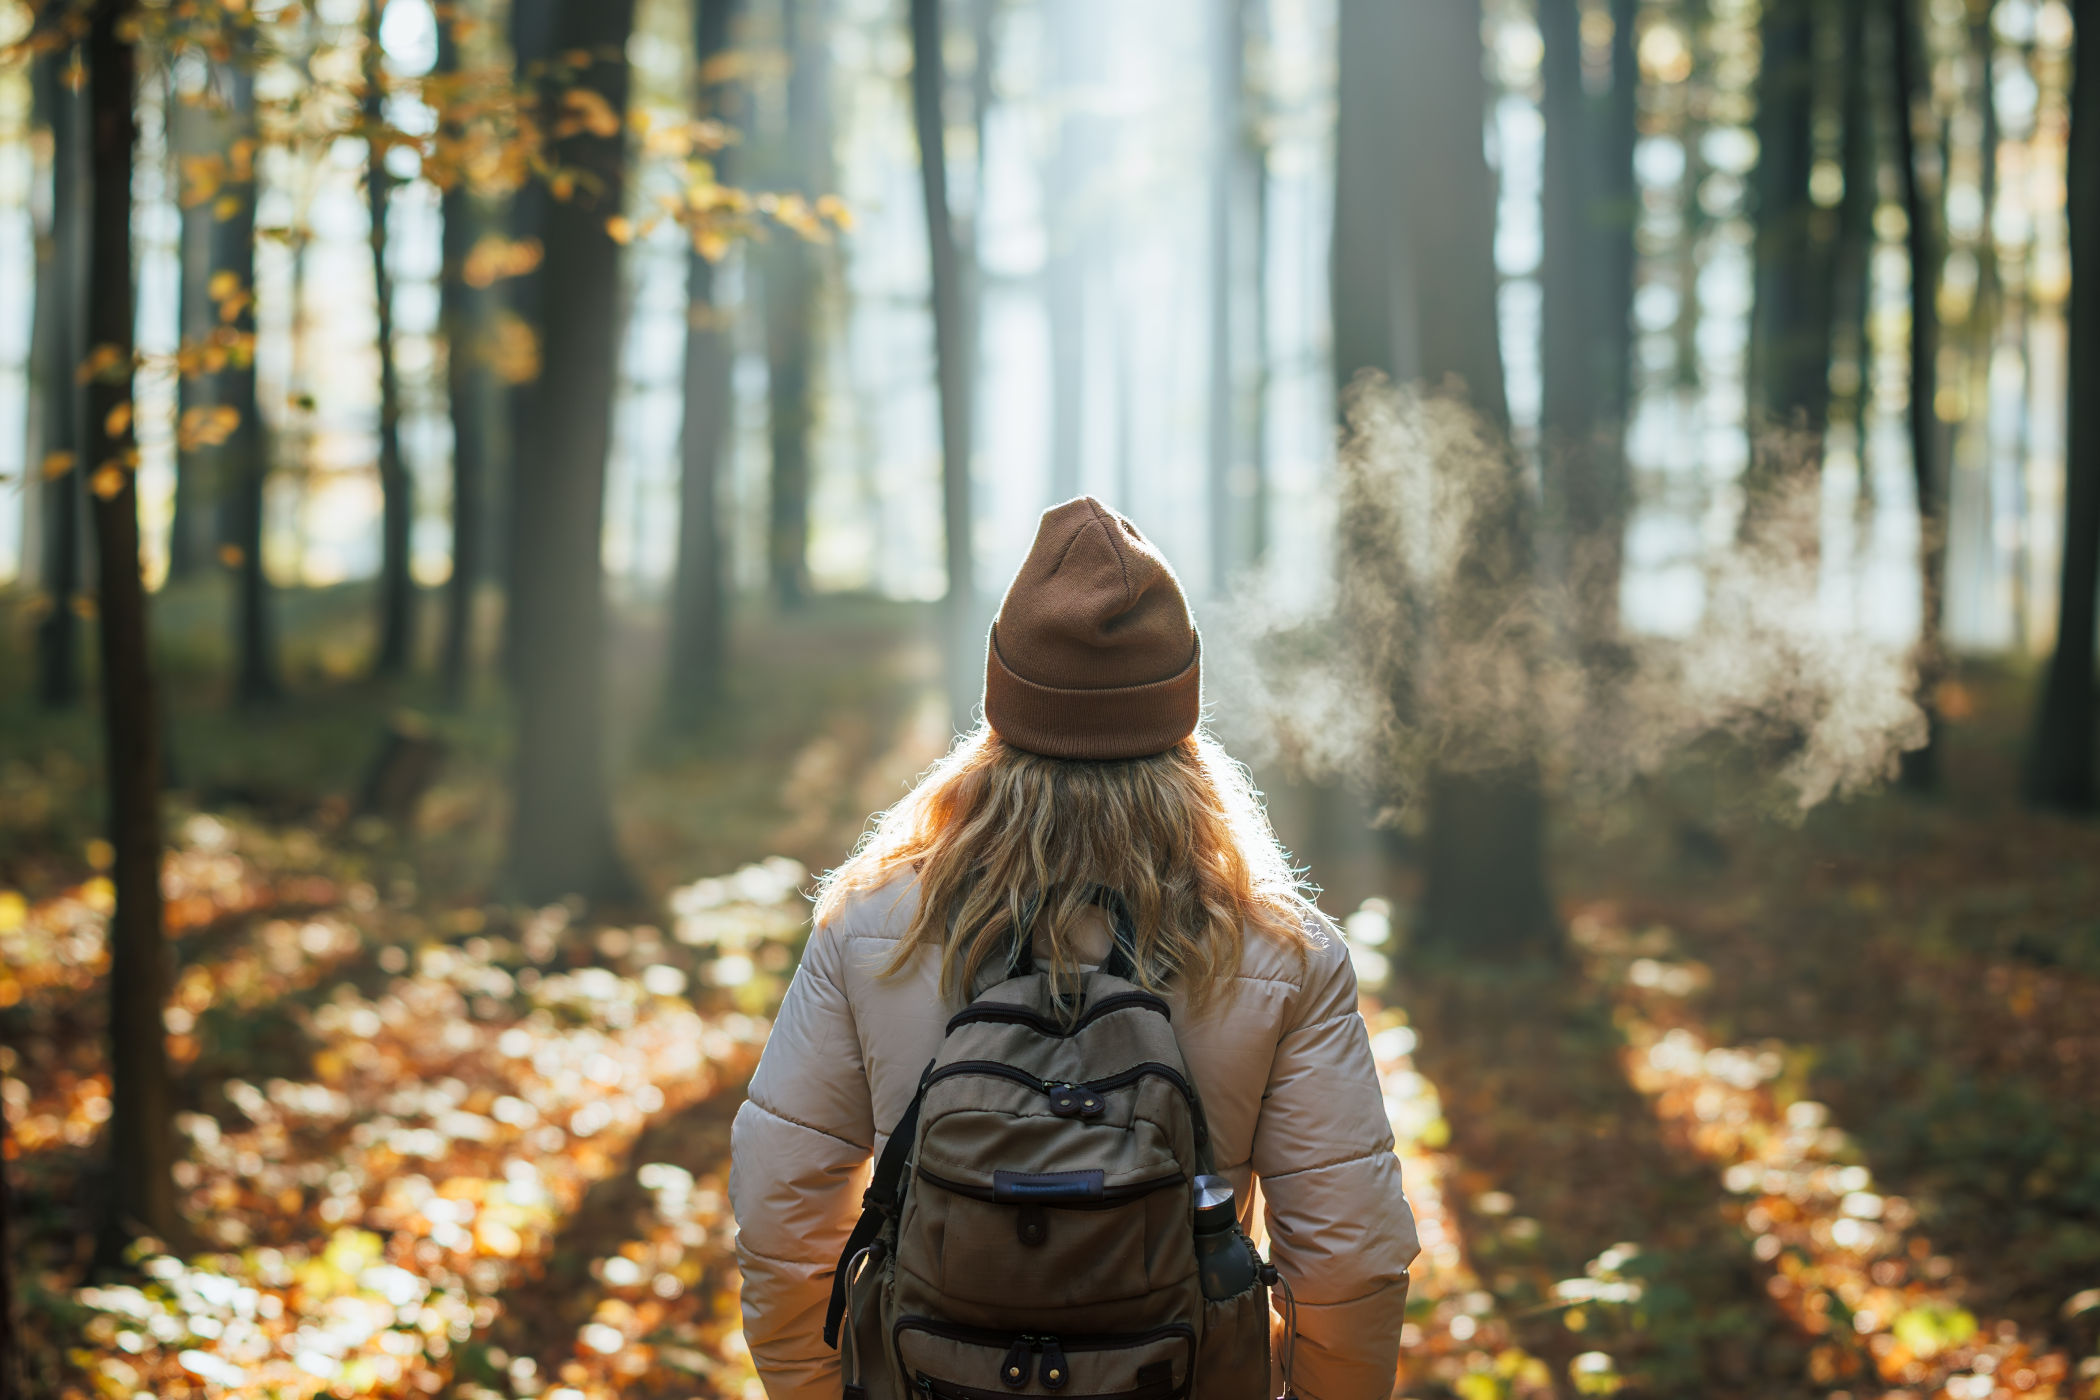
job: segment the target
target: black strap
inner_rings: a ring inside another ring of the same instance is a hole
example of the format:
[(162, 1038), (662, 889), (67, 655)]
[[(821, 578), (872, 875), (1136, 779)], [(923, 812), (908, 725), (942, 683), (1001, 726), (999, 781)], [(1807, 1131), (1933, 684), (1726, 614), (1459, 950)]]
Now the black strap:
[[(1101, 969), (1106, 974), (1127, 981), (1136, 981), (1136, 936), (1134, 919), (1127, 902), (1119, 892), (1109, 887), (1097, 885), (1089, 892), (1089, 902), (1101, 907), (1109, 918), (1113, 934), (1111, 950)], [(1021, 921), (1016, 925), (1009, 948), (1007, 979), (1028, 975), (1035, 971), (1032, 948), (1033, 926), (1046, 896), (1039, 893), (1030, 897)]]
[(914, 1141), (927, 1079), (923, 1073), (919, 1088), (887, 1140), (863, 1199), (863, 1211), (846, 1241), (836, 1268), (823, 1334), (826, 1345), (836, 1350), (839, 1344), (839, 1325), (845, 1309), (848, 1281), (847, 1272), (850, 1262), (864, 1249), (874, 1244), (885, 1224), (902, 1208), (905, 1167)]

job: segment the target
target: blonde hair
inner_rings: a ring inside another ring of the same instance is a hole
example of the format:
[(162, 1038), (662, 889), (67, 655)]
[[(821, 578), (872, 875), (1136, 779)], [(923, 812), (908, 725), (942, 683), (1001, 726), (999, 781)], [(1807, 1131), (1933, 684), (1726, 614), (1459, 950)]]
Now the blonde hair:
[(1134, 918), (1136, 982), (1157, 992), (1171, 979), (1193, 1007), (1204, 1005), (1238, 970), (1246, 930), (1276, 938), (1303, 956), (1310, 943), (1311, 895), (1277, 842), (1248, 772), (1200, 731), (1158, 756), (1112, 761), (1061, 760), (1015, 749), (982, 725), (956, 743), (902, 802), (879, 815), (852, 857), (822, 878), (814, 918), (821, 928), (852, 898), (910, 872), (918, 878), (918, 906), (883, 975), (895, 975), (921, 948), (939, 948), (941, 993), (954, 1005), (967, 1000), (987, 963), (1007, 959), (1013, 936), (1039, 901), (1035, 922), (1055, 985), (1071, 986), (1079, 973), (1072, 933), (1100, 887), (1120, 893)]

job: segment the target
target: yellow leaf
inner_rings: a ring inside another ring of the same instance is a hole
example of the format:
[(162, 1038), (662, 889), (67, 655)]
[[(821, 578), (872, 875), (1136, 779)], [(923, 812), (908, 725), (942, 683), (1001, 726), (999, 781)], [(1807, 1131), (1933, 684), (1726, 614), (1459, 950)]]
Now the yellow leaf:
[(76, 459), (75, 453), (68, 451), (54, 451), (45, 456), (41, 465), (41, 472), (44, 479), (54, 480), (63, 476), (73, 469)]
[(94, 472), (90, 479), (90, 487), (100, 499), (109, 500), (117, 496), (125, 487), (126, 475), (121, 468), (112, 464), (105, 464)]
[(81, 363), (76, 372), (76, 381), (85, 384), (101, 379), (107, 380), (121, 378), (121, 373), (126, 365), (126, 357), (115, 345), (103, 344), (95, 347)]
[(632, 221), (625, 216), (617, 215), (606, 220), (606, 233), (618, 244), (625, 245), (631, 242), (635, 234), (635, 230)]
[(218, 552), (218, 558), (223, 565), (228, 568), (239, 568), (245, 559), (245, 553), (241, 546), (229, 543), (220, 546)]
[(230, 193), (220, 195), (214, 203), (213, 208), (214, 218), (222, 222), (232, 219), (241, 209), (239, 197)]
[(127, 400), (116, 405), (110, 409), (104, 420), (104, 429), (107, 436), (114, 438), (122, 436), (130, 427), (133, 415), (131, 402)]
[(208, 295), (214, 301), (223, 301), (239, 295), (241, 288), (240, 278), (232, 270), (222, 269), (213, 273), (208, 284)]
[(564, 122), (556, 134), (567, 134), (579, 128), (597, 137), (613, 137), (621, 131), (621, 123), (618, 115), (604, 95), (592, 89), (579, 87), (570, 89), (563, 94), (563, 104), (575, 123)]

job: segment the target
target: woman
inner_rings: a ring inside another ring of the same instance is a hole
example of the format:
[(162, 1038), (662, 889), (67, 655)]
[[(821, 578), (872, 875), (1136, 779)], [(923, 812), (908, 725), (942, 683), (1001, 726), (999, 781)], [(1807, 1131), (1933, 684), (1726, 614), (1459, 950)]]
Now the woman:
[(910, 1106), (951, 1014), (1004, 972), (1017, 925), (1028, 924), (1036, 966), (1068, 979), (1108, 958), (1112, 935), (1092, 892), (1116, 890), (1132, 913), (1134, 983), (1161, 993), (1208, 1125), (1208, 1145), (1248, 1219), (1258, 1178), (1270, 1260), (1295, 1300), (1293, 1383), (1306, 1400), (1371, 1400), (1391, 1393), (1415, 1235), (1345, 947), (1304, 895), (1244, 773), (1199, 728), (1200, 647), (1179, 583), (1159, 552), (1131, 523), (1088, 497), (1050, 509), (991, 630), (982, 726), (964, 738), (823, 882), (810, 940), (735, 1125), (730, 1193), (738, 1222), (745, 1334), (771, 1400), (833, 1400), (842, 1393), (841, 1361), (822, 1338), (839, 1252), (860, 1211), (869, 1162)]

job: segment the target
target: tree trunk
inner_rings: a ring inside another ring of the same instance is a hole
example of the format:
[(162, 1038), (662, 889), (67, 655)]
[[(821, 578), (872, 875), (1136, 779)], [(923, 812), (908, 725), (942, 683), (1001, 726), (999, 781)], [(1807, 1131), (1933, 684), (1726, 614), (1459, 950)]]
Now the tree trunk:
[[(1269, 284), (1270, 234), (1269, 117), (1274, 69), (1272, 59), (1261, 75), (1263, 90), (1260, 109), (1253, 113), (1245, 143), (1245, 156), (1253, 194), (1252, 303), (1251, 343), (1255, 362), (1248, 449), (1251, 472), (1248, 540), (1249, 562), (1259, 565), (1267, 558), (1271, 529), (1270, 467), (1268, 447), (1268, 406), (1271, 383)], [(1273, 45), (1267, 18), (1266, 0), (1239, 0), (1243, 9), (1242, 32), (1260, 53), (1268, 53)]]
[[(574, 893), (591, 898), (628, 899), (636, 890), (618, 852), (609, 801), (604, 746), (604, 605), (601, 551), (604, 489), (619, 349), (620, 251), (606, 223), (625, 209), (624, 120), (620, 131), (602, 136), (582, 128), (557, 141), (550, 156), (559, 168), (578, 173), (574, 193), (546, 207), (543, 375), (562, 392), (531, 395), (517, 455), (516, 543), (532, 566), (515, 571), (514, 619), (518, 723), (509, 879), (520, 896), (537, 901)], [(635, 0), (560, 0), (552, 20), (555, 51), (623, 55), (631, 32)], [(624, 118), (630, 89), (627, 64), (600, 58), (573, 78)]]
[[(2069, 314), (2070, 344), (2067, 389), (2070, 422), (2067, 447), (2063, 545), (2056, 644), (2045, 679), (2027, 765), (2025, 793), (2036, 805), (2086, 813), (2100, 806), (2100, 775), (2095, 772), (2096, 718), (2095, 704), (2096, 592), (2100, 592), (2100, 44), (2081, 43), (2075, 51), (2070, 143), (2067, 164), (2072, 275)], [(2075, 13), (2078, 34), (2100, 34), (2100, 0), (2080, 0)]]
[[(208, 446), (184, 444), (177, 438), (173, 511), (168, 544), (168, 582), (187, 581), (216, 566), (220, 535), (217, 492), (209, 478), (216, 454)], [(180, 205), (178, 243), (179, 336), (185, 346), (202, 345), (220, 325), (210, 285), (218, 251), (215, 200), (208, 198)], [(185, 98), (170, 80), (167, 109), (169, 140), (177, 159), (176, 189), (182, 189), (180, 158), (224, 153), (224, 126), (202, 96)], [(207, 411), (216, 403), (215, 376), (198, 371), (181, 375), (176, 386), (178, 424), (188, 415)]]
[(36, 630), (36, 691), (40, 703), (49, 708), (71, 707), (80, 698), (79, 616), (75, 606), (82, 588), (82, 455), (86, 407), (75, 372), (85, 353), (80, 334), (86, 305), (84, 256), (91, 192), (88, 187), (89, 129), (82, 96), (67, 87), (62, 71), (70, 55), (61, 51), (38, 56), (33, 63), (34, 96), (52, 136), (51, 222), (46, 246), (39, 250), (34, 333), (38, 381), (37, 450), (28, 466), (32, 472), (51, 471), (37, 487), (38, 575), (45, 606)]
[[(520, 533), (517, 502), (524, 439), (543, 375), (538, 372), (508, 387), (504, 402), (509, 445), (492, 503), (502, 519), (491, 537), (501, 542), (501, 558), (495, 563), (506, 597), (499, 663), (507, 680), (517, 682), (520, 649), (526, 644), (515, 626), (520, 597), (529, 590), (531, 568)], [(507, 307), (519, 326), (532, 336), (538, 362), (544, 362), (545, 342), (542, 304), (546, 279), (543, 243), (552, 196), (543, 178), (528, 179), (513, 196), (509, 212), (509, 236), (515, 244), (541, 246), (543, 256), (530, 270), (507, 280)], [(514, 58), (514, 81), (544, 109), (550, 93), (543, 69), (552, 61), (558, 0), (511, 0), (508, 31)]]
[[(688, 256), (688, 299), (678, 556), (672, 591), (665, 714), (672, 726), (689, 730), (709, 713), (723, 692), (727, 649), (729, 586), (720, 507), (720, 478), (734, 411), (733, 376), (734, 346), (728, 309), (718, 303), (715, 265), (696, 248)], [(701, 84), (701, 109), (730, 125), (741, 115), (736, 86), (711, 70), (728, 48), (740, 0), (695, 0), (695, 56)], [(717, 180), (730, 180), (728, 149), (715, 154)]]
[[(768, 368), (770, 461), (768, 564), (775, 599), (785, 608), (799, 607), (807, 598), (811, 447), (820, 271), (816, 247), (804, 238), (777, 234), (764, 248), (764, 290)], [(827, 9), (822, 0), (782, 0), (782, 45), (789, 56), (785, 127), (779, 143), (776, 179), (781, 187), (814, 198), (830, 185)]]
[(126, 1246), (141, 1230), (170, 1241), (181, 1229), (172, 1174), (174, 1141), (163, 1019), (168, 971), (162, 923), (159, 729), (155, 712), (137, 517), (136, 447), (129, 416), (114, 411), (130, 402), (133, 341), (131, 190), (136, 133), (133, 50), (120, 31), (129, 7), (121, 0), (99, 0), (92, 10), (87, 45), (87, 102), (92, 131), (92, 213), (87, 246), (89, 281), (86, 329), (89, 346), (116, 366), (89, 384), (85, 462), (92, 483), (99, 577), (98, 604), (105, 746), (115, 905), (109, 924), (111, 1108), (108, 1175), (97, 1244), (98, 1264), (117, 1267)]
[(1045, 216), (1048, 241), (1045, 274), (1051, 381), (1050, 497), (1053, 505), (1080, 495), (1085, 401), (1087, 260), (1082, 232), (1088, 216), (1083, 190), (1098, 122), (1073, 107), (1092, 98), (1087, 48), (1089, 29), (1077, 6), (1069, 2), (1044, 9), (1055, 78), (1062, 103), (1047, 171)]
[(1542, 115), (1545, 133), (1542, 165), (1541, 360), (1542, 382), (1540, 454), (1546, 525), (1562, 577), (1567, 581), (1584, 644), (1594, 641), (1593, 590), (1579, 562), (1597, 456), (1598, 394), (1601, 382), (1594, 338), (1600, 328), (1601, 288), (1596, 287), (1602, 244), (1591, 221), (1596, 172), (1582, 74), (1581, 8), (1577, 0), (1539, 0), (1537, 16), (1542, 43)]
[(1207, 499), (1211, 593), (1222, 598), (1241, 559), (1235, 505), (1237, 395), (1235, 381), (1235, 321), (1233, 305), (1238, 288), (1234, 233), (1243, 148), (1246, 142), (1244, 17), (1239, 0), (1213, 0), (1211, 15), (1213, 53), (1210, 68), (1212, 95), (1211, 132), (1213, 143), (1210, 197), (1210, 307), (1207, 422)]
[(228, 188), (233, 207), (215, 230), (215, 268), (230, 273), (242, 298), (229, 328), (247, 340), (217, 377), (218, 400), (238, 417), (218, 454), (220, 478), (227, 484), (226, 535), (236, 570), (233, 620), (236, 658), (235, 695), (240, 704), (266, 703), (282, 696), (272, 606), (272, 590), (264, 565), (264, 525), (270, 449), (259, 405), (253, 347), (257, 325), (253, 298), (256, 192), (253, 152), (257, 137), (252, 30), (235, 26), (236, 45), (226, 71), (231, 142), (251, 152), (245, 173), (237, 168)]
[(1901, 756), (1901, 780), (1911, 790), (1930, 790), (1938, 786), (1940, 717), (1934, 693), (1945, 667), (1942, 643), (1947, 525), (1945, 475), (1936, 405), (1936, 371), (1939, 335), (1937, 309), (1939, 246), (1935, 208), (1921, 190), (1915, 118), (1920, 101), (1930, 101), (1930, 79), (1917, 22), (1908, 0), (1890, 0), (1897, 94), (1895, 115), (1896, 153), (1907, 218), (1907, 248), (1910, 264), (1909, 393), (1908, 416), (1912, 448), (1919, 541), (1920, 626), (1915, 655), (1916, 699), (1927, 719), (1927, 742)]
[[(1759, 156), (1756, 170), (1755, 297), (1750, 347), (1751, 463), (1744, 476), (1743, 528), (1752, 533), (1771, 523), (1780, 500), (1819, 474), (1827, 415), (1836, 215), (1813, 202), (1811, 191), (1817, 99), (1819, 0), (1771, 0), (1764, 10), (1756, 127)], [(1803, 442), (1771, 437), (1773, 429), (1800, 428)]]
[(379, 371), (378, 473), (382, 494), (382, 557), (379, 582), (379, 639), (373, 667), (375, 676), (395, 676), (406, 672), (412, 661), (416, 600), (410, 556), (414, 488), (402, 455), (399, 436), (400, 396), (393, 342), (392, 280), (387, 266), (388, 210), (392, 180), (386, 169), (383, 57), (379, 37), (386, 0), (367, 0), (366, 23), (364, 120), (368, 142), (366, 179), (377, 326), (375, 337)]
[[(1346, 374), (1365, 364), (1461, 396), (1492, 430), (1507, 433), (1508, 417), (1496, 320), (1495, 194), (1481, 139), (1486, 110), (1478, 0), (1343, 0), (1337, 195), (1337, 369)], [(1498, 957), (1556, 944), (1556, 924), (1544, 867), (1544, 811), (1536, 760), (1441, 755), (1428, 781), (1421, 940), (1426, 945), (1470, 957)], [(1467, 540), (1453, 595), (1428, 600), (1442, 644), (1458, 650), (1482, 646), (1529, 585), (1529, 546), (1513, 456), (1504, 451), (1492, 464), (1442, 463), (1440, 470), (1504, 472), (1506, 480), (1485, 485), (1500, 505), (1477, 523), (1477, 537)], [(1458, 716), (1459, 696), (1432, 697)], [(1341, 312), (1360, 297), (1376, 309)], [(1351, 273), (1366, 278), (1361, 289), (1339, 279)], [(1396, 345), (1403, 323), (1413, 344)], [(1399, 194), (1436, 190), (1434, 199)], [(1512, 736), (1494, 735), (1499, 750)]]
[(0, 1112), (0, 1400), (29, 1400), (20, 1305), (15, 1281), (17, 1249), (14, 1205), (9, 1183), (9, 1131), (6, 1115)]
[[(473, 667), (476, 596), (484, 574), (483, 547), (487, 534), (485, 498), (489, 479), (492, 442), (502, 433), (495, 419), (501, 392), (488, 363), (486, 343), (491, 331), (491, 291), (468, 284), (464, 271), (470, 252), (488, 224), (465, 171), (459, 171), (442, 198), (442, 269), (440, 285), (440, 320), (445, 339), (448, 406), (452, 430), (451, 568), (446, 588), (444, 640), (439, 668), (447, 702), (455, 706), (464, 702)], [(457, 16), (444, 16), (438, 22), (437, 72), (456, 76), (461, 66)]]
[(942, 20), (940, 0), (910, 0), (912, 56), (911, 87), (915, 134), (918, 142), (929, 250), (942, 453), (942, 481), (947, 589), (944, 610), (945, 654), (953, 721), (958, 729), (967, 727), (977, 695), (977, 677), (968, 673), (976, 651), (970, 631), (974, 611), (971, 460), (973, 339), (967, 319), (961, 258), (949, 201), (944, 141)]

